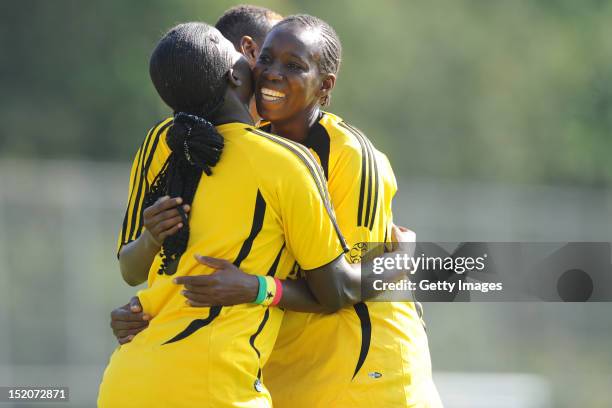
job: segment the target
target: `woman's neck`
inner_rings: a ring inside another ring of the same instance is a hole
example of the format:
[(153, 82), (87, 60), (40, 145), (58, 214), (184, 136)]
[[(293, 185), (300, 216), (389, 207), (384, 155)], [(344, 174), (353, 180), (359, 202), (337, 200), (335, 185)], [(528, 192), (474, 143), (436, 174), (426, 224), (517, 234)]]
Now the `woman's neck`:
[(225, 101), (219, 109), (213, 116), (211, 122), (215, 125), (219, 125), (236, 122), (253, 125), (253, 119), (250, 114), (248, 104), (244, 104), (237, 98), (230, 94), (226, 94)]
[(307, 137), (310, 128), (318, 119), (320, 114), (320, 110), (318, 106), (314, 107), (289, 120), (281, 121), (271, 122), (271, 133), (276, 134), (299, 143), (303, 143)]

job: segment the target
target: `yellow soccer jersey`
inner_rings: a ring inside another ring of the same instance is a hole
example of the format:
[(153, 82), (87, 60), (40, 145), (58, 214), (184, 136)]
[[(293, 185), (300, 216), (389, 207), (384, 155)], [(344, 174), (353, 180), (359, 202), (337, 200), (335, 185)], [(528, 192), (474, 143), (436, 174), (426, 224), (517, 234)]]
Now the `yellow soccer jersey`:
[[(210, 177), (202, 175), (189, 213), (190, 237), (186, 252), (182, 255), (175, 275), (158, 274), (161, 259), (157, 256), (150, 269), (149, 287), (139, 293), (144, 310), (154, 316), (147, 329), (138, 334), (131, 343), (118, 348), (112, 356), (100, 386), (99, 407), (266, 407), (271, 405), (270, 395), (261, 381), (261, 368), (268, 358), (277, 335), (283, 313), (280, 309), (250, 304), (231, 307), (194, 308), (186, 305), (180, 286), (171, 282), (175, 276), (209, 274), (211, 269), (199, 264), (194, 258), (195, 253), (232, 260), (245, 272), (286, 278), (296, 261), (310, 269), (325, 265), (343, 253), (346, 245), (336, 224), (321, 170), (313, 157), (304, 147), (236, 122), (216, 127), (226, 140), (221, 159)], [(128, 208), (119, 240), (120, 246), (138, 237), (142, 230), (142, 203), (145, 191), (150, 187), (171, 152), (164, 139), (171, 123), (170, 119), (161, 123), (150, 132), (135, 159), (132, 171)]]
[[(436, 406), (437, 394), (431, 380), (431, 370), (427, 339), (414, 303), (365, 302), (330, 315), (308, 314), (287, 311), (273, 352), (264, 370), (266, 384), (270, 390), (276, 408), (349, 407), (421, 407)], [(310, 148), (321, 165), (328, 182), (329, 191), (340, 228), (351, 249), (346, 256), (350, 262), (359, 263), (368, 243), (390, 242), (392, 219), (391, 201), (397, 190), (396, 180), (386, 156), (375, 149), (366, 137), (358, 130), (333, 114), (325, 113), (311, 129), (304, 145)]]

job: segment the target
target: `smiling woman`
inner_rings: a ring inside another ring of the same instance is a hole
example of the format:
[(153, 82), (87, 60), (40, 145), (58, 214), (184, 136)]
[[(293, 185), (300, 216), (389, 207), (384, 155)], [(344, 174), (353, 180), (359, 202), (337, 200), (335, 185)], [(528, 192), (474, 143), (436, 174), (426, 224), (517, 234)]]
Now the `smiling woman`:
[[(341, 44), (335, 31), (324, 21), (309, 15), (290, 16), (277, 24), (267, 36), (254, 69), (256, 103), (259, 115), (268, 122), (261, 128), (309, 147), (322, 168), (340, 229), (352, 249), (346, 259), (359, 264), (362, 254), (374, 248), (371, 243), (390, 242), (393, 225), (391, 203), (397, 189), (395, 177), (386, 156), (377, 150), (363, 133), (337, 116), (321, 111), (321, 106), (328, 104), (335, 84), (341, 60)], [(362, 302), (330, 314), (299, 313), (287, 309), (274, 350), (264, 370), (264, 377), (273, 396), (275, 407), (409, 407), (440, 407), (441, 403), (431, 377), (431, 366), (427, 341), (419, 310), (414, 303)], [(226, 270), (219, 270), (217, 281), (225, 281), (226, 302), (238, 301), (232, 290), (241, 290), (232, 284)]]
[(259, 115), (273, 123), (274, 131), (295, 141), (303, 141), (307, 130), (317, 117), (320, 105), (329, 105), (331, 91), (335, 84), (341, 60), (341, 44), (336, 34), (330, 26), (311, 16), (300, 15), (289, 17), (277, 24), (267, 37), (254, 70), (256, 81), (255, 98)]
[[(397, 189), (393, 171), (385, 155), (377, 150), (361, 131), (333, 114), (321, 111), (321, 106), (328, 105), (340, 69), (342, 48), (336, 32), (325, 22), (308, 14), (288, 17), (276, 25), (267, 37), (254, 70), (256, 106), (261, 117), (271, 123), (263, 129), (301, 143), (310, 148), (322, 167), (341, 231), (354, 253), (362, 254), (371, 249), (371, 243), (391, 240), (392, 213), (390, 204)], [(330, 315), (304, 314), (287, 311), (273, 354), (264, 371), (277, 407), (344, 406), (362, 407), (379, 406), (407, 407), (412, 406), (435, 407), (441, 405), (432, 379), (429, 352), (420, 314), (414, 303), (365, 302)], [(354, 263), (360, 262), (361, 256), (353, 257), (349, 254), (348, 259)]]

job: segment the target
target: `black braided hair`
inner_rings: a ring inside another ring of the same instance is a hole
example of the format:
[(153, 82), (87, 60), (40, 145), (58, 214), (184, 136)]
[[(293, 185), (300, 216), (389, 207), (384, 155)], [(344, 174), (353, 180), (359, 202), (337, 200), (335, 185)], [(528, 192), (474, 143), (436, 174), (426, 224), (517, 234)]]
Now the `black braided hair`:
[[(209, 120), (222, 104), (227, 86), (226, 74), (232, 65), (232, 58), (225, 45), (220, 41), (221, 35), (216, 29), (203, 23), (186, 23), (173, 28), (162, 38), (153, 53), (150, 62), (150, 75), (157, 91), (161, 97), (175, 112), (174, 120), (166, 135), (166, 141), (172, 152), (145, 196), (143, 209), (149, 207), (162, 196), (181, 197), (184, 204), (192, 204), (202, 173), (212, 176), (212, 169), (219, 161), (224, 145), (224, 139)], [(186, 250), (189, 238), (189, 224), (183, 209), (181, 205), (177, 208), (183, 219), (183, 227), (176, 233), (166, 238), (162, 245), (162, 264), (158, 273), (174, 274), (181, 256)]]
[(238, 5), (226, 10), (214, 26), (234, 45), (236, 50), (240, 50), (240, 43), (243, 36), (250, 36), (257, 44), (262, 44), (267, 34), (271, 29), (274, 24), (275, 20), (281, 21), (282, 16), (271, 10), (266, 8), (252, 5)]
[[(342, 54), (342, 47), (341, 42), (336, 32), (328, 23), (317, 17), (306, 14), (290, 15), (275, 25), (275, 28), (284, 25), (298, 25), (305, 28), (318, 31), (319, 37), (320, 57), (318, 63), (319, 71), (324, 74), (332, 74), (337, 75), (340, 69)], [(331, 95), (328, 94), (322, 98), (321, 105), (328, 106), (331, 101)]]

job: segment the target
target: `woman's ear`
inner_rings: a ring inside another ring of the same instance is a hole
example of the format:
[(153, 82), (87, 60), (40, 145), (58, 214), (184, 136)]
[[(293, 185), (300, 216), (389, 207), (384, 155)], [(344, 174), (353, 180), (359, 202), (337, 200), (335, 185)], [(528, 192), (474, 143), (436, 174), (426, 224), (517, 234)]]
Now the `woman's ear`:
[(331, 98), (331, 92), (335, 85), (336, 77), (334, 74), (325, 74), (323, 78), (319, 92), (320, 104), (324, 106), (328, 105)]
[(255, 65), (259, 54), (259, 48), (258, 44), (254, 41), (252, 37), (248, 36), (243, 36), (240, 41), (240, 51), (245, 57), (249, 63), (249, 64), (252, 69)]
[(227, 73), (227, 78), (230, 85), (231, 86), (235, 88), (240, 87), (242, 84), (242, 79), (240, 78), (239, 71), (235, 70), (234, 68), (230, 68)]

